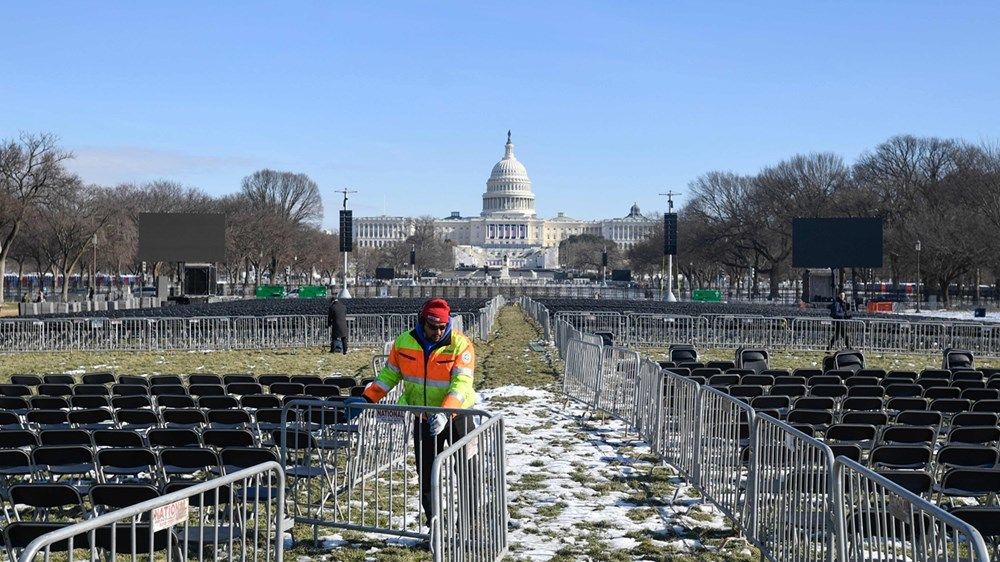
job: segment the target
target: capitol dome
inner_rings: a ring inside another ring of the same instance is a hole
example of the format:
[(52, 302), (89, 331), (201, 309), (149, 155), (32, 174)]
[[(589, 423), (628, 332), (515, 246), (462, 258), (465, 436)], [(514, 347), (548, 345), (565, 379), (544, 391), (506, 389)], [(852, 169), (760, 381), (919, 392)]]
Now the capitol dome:
[(511, 140), (511, 134), (509, 130), (504, 157), (493, 167), (490, 177), (487, 181), (487, 189), (483, 196), (483, 208), (481, 216), (485, 217), (494, 216), (509, 216), (523, 218), (535, 217), (534, 195), (531, 190), (531, 181), (523, 164), (518, 161), (514, 155), (514, 146)]

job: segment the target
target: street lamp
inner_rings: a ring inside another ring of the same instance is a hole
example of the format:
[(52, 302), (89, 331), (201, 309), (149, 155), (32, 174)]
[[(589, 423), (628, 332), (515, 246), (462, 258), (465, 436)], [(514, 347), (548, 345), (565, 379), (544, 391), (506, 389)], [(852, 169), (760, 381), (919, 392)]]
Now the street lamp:
[(92, 300), (96, 300), (96, 287), (97, 283), (96, 280), (97, 258), (97, 252), (98, 236), (96, 232), (92, 236), (93, 250), (92, 277), (92, 286), (91, 286), (93, 293)]
[(915, 248), (917, 260), (917, 279), (916, 288), (917, 292), (916, 299), (916, 312), (919, 313), (920, 311), (921, 294), (920, 287), (921, 283), (920, 276), (920, 261), (921, 243), (919, 239), (916, 240)]

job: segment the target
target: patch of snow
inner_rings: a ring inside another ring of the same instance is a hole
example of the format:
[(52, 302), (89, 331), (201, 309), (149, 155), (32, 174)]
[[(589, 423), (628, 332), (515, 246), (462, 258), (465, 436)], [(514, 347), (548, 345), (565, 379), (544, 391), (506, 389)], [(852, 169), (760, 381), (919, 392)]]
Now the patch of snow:
[(920, 317), (978, 322), (1000, 323), (1000, 312), (987, 308), (987, 312), (985, 317), (978, 318), (974, 317), (972, 310), (952, 310), (944, 309), (932, 310), (922, 309), (918, 314), (914, 308), (910, 308), (886, 317), (889, 318), (903, 316), (900, 320), (918, 321)]
[[(565, 402), (563, 397), (547, 390), (513, 386), (482, 390), (477, 408), (503, 415), (505, 422), (509, 499), (511, 512), (510, 549), (513, 556), (537, 561), (549, 560), (568, 545), (600, 542), (608, 549), (631, 550), (642, 542), (634, 537), (645, 537), (651, 540), (671, 535), (683, 537), (695, 530), (730, 528), (719, 511), (701, 504), (698, 520), (688, 515), (692, 505), (700, 502), (687, 484), (676, 478), (669, 483), (677, 488), (676, 502), (672, 491), (664, 497), (646, 499), (640, 485), (656, 465), (648, 461), (649, 446), (626, 436), (624, 423), (617, 421), (593, 422), (579, 405)], [(662, 545), (687, 552), (704, 548), (699, 541), (682, 538)]]

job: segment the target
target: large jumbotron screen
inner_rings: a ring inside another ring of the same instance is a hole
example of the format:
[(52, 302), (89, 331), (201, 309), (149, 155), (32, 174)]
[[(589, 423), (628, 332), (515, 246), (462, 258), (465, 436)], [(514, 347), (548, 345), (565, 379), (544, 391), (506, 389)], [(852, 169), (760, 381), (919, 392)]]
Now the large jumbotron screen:
[(158, 261), (195, 263), (200, 262), (224, 262), (226, 258), (226, 246), (225, 242), (226, 218), (224, 214), (172, 213), (141, 213), (138, 218), (139, 233), (138, 256), (139, 261), (154, 262)]
[(802, 268), (883, 267), (883, 223), (881, 218), (798, 218), (793, 220), (792, 229), (792, 266)]

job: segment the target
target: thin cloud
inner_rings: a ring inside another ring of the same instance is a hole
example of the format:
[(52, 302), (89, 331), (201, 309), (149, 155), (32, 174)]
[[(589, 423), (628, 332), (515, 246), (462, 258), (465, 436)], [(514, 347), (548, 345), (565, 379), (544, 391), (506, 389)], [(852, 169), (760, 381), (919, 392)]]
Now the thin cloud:
[(249, 159), (237, 157), (202, 155), (145, 147), (81, 147), (72, 149), (75, 156), (68, 164), (69, 168), (87, 182), (110, 185), (126, 182), (165, 178), (182, 181), (188, 176), (222, 171), (236, 166), (245, 167), (251, 165)]

